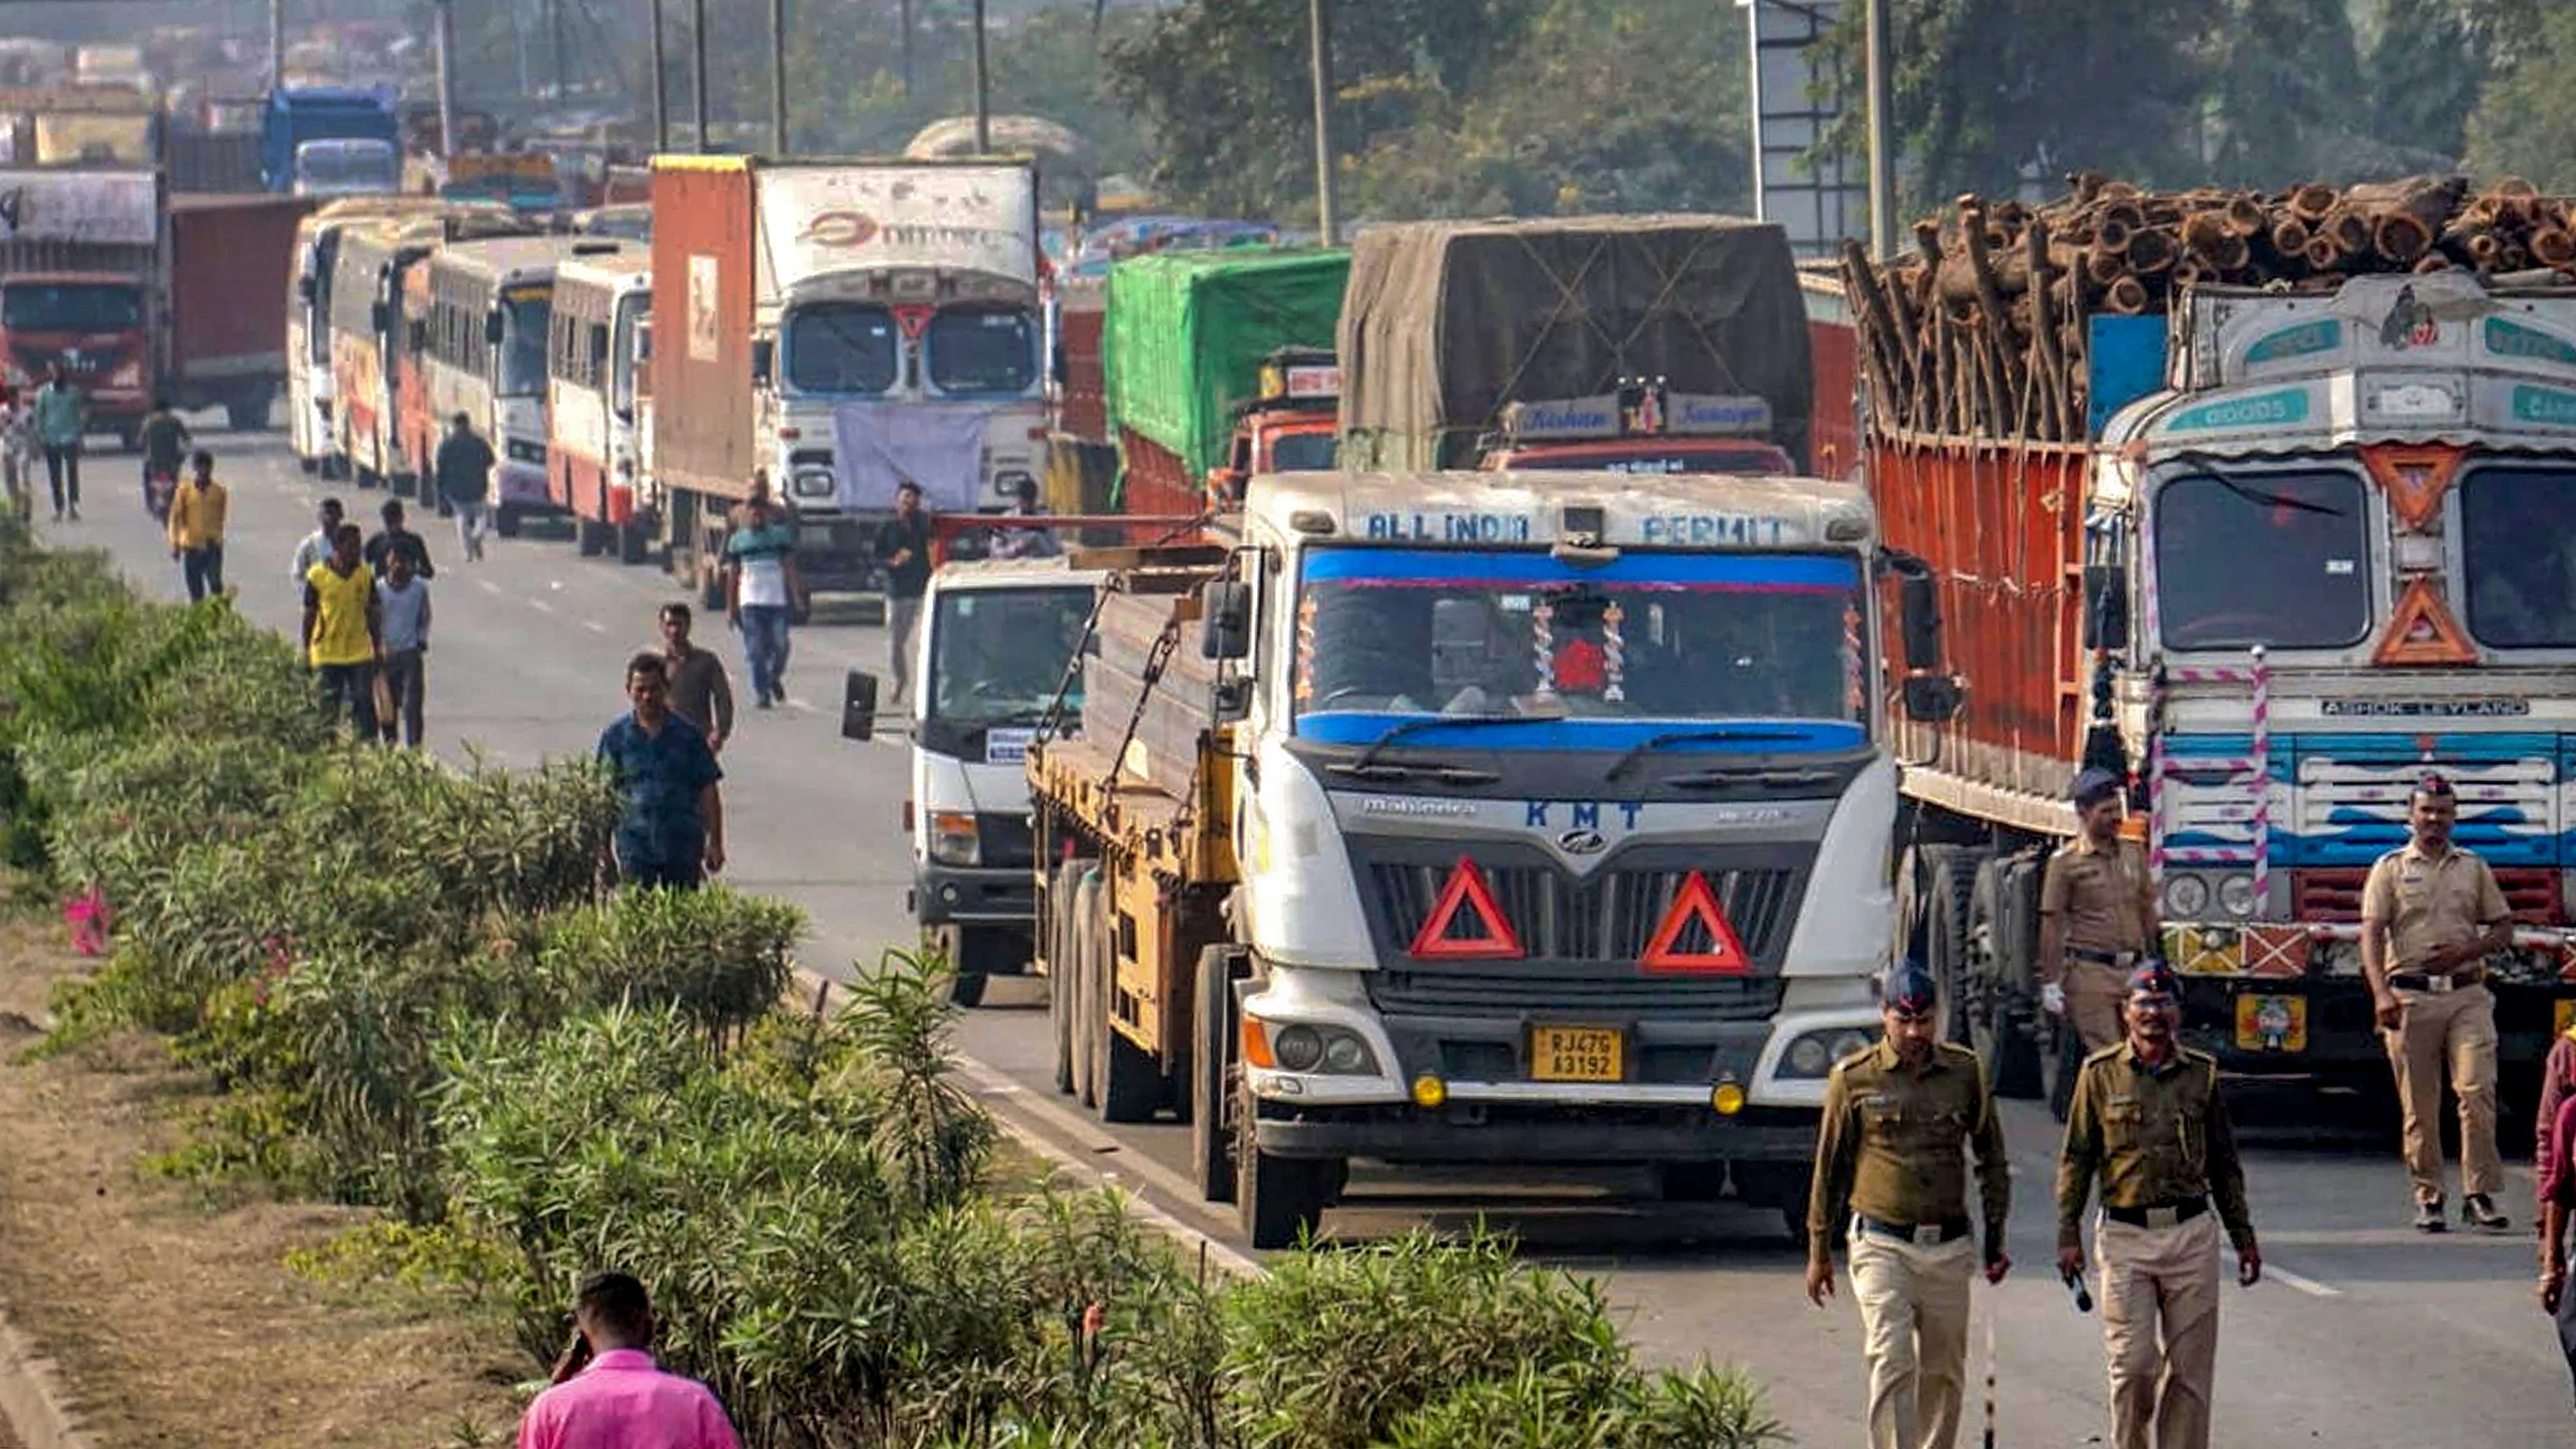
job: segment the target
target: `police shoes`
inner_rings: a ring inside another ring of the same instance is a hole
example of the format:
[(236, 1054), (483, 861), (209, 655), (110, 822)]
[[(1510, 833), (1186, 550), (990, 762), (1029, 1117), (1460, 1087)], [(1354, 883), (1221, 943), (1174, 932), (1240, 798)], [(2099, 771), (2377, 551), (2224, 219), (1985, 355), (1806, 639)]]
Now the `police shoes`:
[(2421, 1233), (2438, 1234), (2448, 1231), (2444, 1201), (2438, 1198), (2417, 1202), (2414, 1224), (2415, 1229)]
[(2503, 1230), (2510, 1226), (2510, 1219), (2497, 1209), (2488, 1194), (2464, 1194), (2461, 1219), (2468, 1225), (2485, 1230)]

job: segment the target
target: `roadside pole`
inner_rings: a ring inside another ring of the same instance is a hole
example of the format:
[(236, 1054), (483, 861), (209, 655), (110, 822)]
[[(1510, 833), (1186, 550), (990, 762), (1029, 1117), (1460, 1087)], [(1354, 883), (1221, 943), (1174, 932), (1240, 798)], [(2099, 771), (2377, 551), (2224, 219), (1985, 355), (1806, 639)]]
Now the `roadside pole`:
[(1330, 0), (1309, 0), (1311, 59), (1318, 181), (1319, 228), (1323, 245), (1335, 245), (1339, 232), (1332, 107), (1335, 88), (1331, 55)]
[(706, 0), (692, 0), (693, 92), (695, 131), (695, 150), (702, 155), (710, 150), (706, 23)]
[(1888, 25), (1887, 0), (1865, 0), (1865, 62), (1869, 223), (1873, 261), (1884, 261), (1894, 255), (1895, 241), (1892, 145), (1889, 124)]
[(452, 67), (454, 36), (453, 0), (438, 0), (437, 8), (434, 57), (436, 74), (441, 160), (452, 161), (456, 152), (454, 81)]
[(272, 90), (282, 87), (285, 81), (285, 33), (284, 0), (269, 0), (268, 9), (269, 75)]
[(769, 12), (772, 46), (772, 144), (774, 153), (782, 157), (791, 154), (789, 138), (789, 108), (787, 88), (786, 0), (770, 0)]
[(650, 51), (652, 71), (651, 98), (656, 153), (669, 151), (669, 135), (664, 0), (650, 0), (651, 38)]
[(973, 51), (975, 102), (974, 114), (976, 151), (979, 156), (990, 154), (990, 82), (988, 65), (986, 0), (973, 0)]

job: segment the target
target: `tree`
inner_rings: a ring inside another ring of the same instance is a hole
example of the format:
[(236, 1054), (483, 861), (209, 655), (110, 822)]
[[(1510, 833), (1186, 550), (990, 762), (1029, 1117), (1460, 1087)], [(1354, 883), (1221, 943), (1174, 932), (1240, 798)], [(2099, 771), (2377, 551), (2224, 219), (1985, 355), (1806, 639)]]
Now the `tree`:
[(2419, 146), (2454, 157), (2464, 153), (2466, 126), (2488, 73), (2490, 47), (2458, 0), (2388, 0), (2364, 69), (2371, 110), (2371, 130), (2380, 140)]
[(2489, 82), (2468, 125), (2468, 154), (2473, 169), (2484, 175), (2518, 174), (2547, 190), (2576, 190), (2576, 9), (2555, 5), (2516, 48), (2512, 65)]
[(2208, 96), (2210, 114), (2209, 179), (2232, 184), (2279, 188), (2348, 167), (2341, 145), (2370, 123), (2357, 44), (2343, 0), (2236, 0), (2217, 30), (2217, 49)]

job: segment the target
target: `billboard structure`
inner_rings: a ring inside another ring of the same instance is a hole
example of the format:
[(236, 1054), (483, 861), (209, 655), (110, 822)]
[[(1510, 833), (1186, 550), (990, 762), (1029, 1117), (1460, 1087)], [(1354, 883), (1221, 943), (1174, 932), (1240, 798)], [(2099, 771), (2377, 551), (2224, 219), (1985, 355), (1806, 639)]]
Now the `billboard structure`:
[(1819, 43), (1837, 25), (1845, 0), (1736, 0), (1748, 21), (1756, 216), (1783, 226), (1799, 259), (1829, 258), (1844, 237), (1868, 238), (1867, 163), (1860, 157), (1813, 159), (1809, 153), (1849, 106), (1863, 104), (1858, 77), (1847, 78)]

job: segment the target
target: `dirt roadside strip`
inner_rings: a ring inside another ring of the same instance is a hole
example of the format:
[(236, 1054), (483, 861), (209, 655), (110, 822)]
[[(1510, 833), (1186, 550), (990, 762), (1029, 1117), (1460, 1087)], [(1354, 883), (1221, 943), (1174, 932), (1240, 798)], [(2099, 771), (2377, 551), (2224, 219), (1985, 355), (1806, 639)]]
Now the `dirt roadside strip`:
[(0, 1449), (96, 1449), (92, 1441), (76, 1427), (65, 1405), (68, 1397), (57, 1378), (52, 1362), (0, 1311)]

